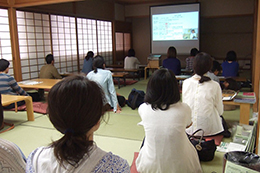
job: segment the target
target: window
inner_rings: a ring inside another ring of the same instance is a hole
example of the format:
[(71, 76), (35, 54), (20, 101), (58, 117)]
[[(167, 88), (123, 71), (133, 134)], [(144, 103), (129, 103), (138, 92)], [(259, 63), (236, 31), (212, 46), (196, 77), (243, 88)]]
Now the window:
[(103, 56), (107, 65), (109, 65), (113, 63), (112, 46), (112, 23), (107, 21), (99, 21), (98, 19), (97, 24), (98, 42), (98, 53)]
[(8, 60), (10, 62), (9, 71), (9, 75), (13, 76), (14, 75), (13, 71), (12, 54), (11, 44), (10, 37), (9, 23), (8, 16), (8, 11), (5, 9), (0, 9), (0, 54), (1, 58)]
[(129, 33), (124, 33), (124, 50), (127, 55), (128, 50), (131, 48), (131, 34)]
[(76, 32), (76, 28), (75, 17), (71, 17), (55, 15), (51, 15), (51, 28), (52, 32), (53, 50), (53, 54), (55, 62), (55, 66), (58, 70), (60, 73), (69, 72), (77, 72), (78, 70), (77, 47)]
[(17, 22), (18, 32), (19, 44), (21, 63), (22, 76), (23, 80), (38, 78), (38, 74), (40, 70), (41, 66), (43, 66), (45, 62), (45, 56), (51, 52), (51, 43), (50, 32), (49, 19), (49, 15), (45, 14), (26, 12), (21, 11), (17, 11)]
[(128, 53), (128, 51), (131, 47), (131, 35), (130, 33), (116, 32), (116, 61), (119, 62), (123, 62), (125, 57)]
[[(52, 53), (54, 56), (55, 66), (60, 73), (69, 72), (77, 72), (83, 65), (84, 58), (88, 51), (92, 51), (96, 54), (99, 54), (103, 56), (107, 64), (112, 64), (113, 60), (112, 55), (113, 48), (112, 39), (112, 22), (81, 18), (72, 17), (52, 14), (51, 15), (24, 11), (17, 11), (17, 18), (18, 34), (20, 55), (22, 72), (22, 79), (25, 80), (37, 78), (41, 67), (45, 64), (45, 55)], [(1, 55), (6, 57), (11, 62), (12, 59), (10, 41), (10, 36), (5, 33), (9, 33), (8, 16), (7, 10), (6, 9), (3, 20), (0, 23), (7, 23), (0, 30), (3, 33), (1, 37)], [(9, 50), (3, 46), (4, 43), (9, 46)], [(7, 30), (3, 32), (4, 28)], [(10, 72), (13, 73), (11, 68)]]
[(96, 30), (97, 32), (96, 25), (96, 20), (80, 18), (77, 18), (78, 38), (79, 57), (80, 61), (80, 68), (84, 67), (83, 66), (84, 58), (86, 55), (88, 51), (93, 51), (94, 55), (98, 54), (97, 53), (97, 37)]

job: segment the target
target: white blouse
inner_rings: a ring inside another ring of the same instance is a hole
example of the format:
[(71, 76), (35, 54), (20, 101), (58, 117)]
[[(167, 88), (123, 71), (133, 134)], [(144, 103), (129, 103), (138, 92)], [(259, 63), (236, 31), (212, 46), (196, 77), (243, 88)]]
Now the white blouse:
[(136, 160), (136, 167), (138, 172), (143, 173), (184, 173), (197, 173), (202, 172), (197, 152), (194, 147), (189, 140), (185, 131), (186, 127), (191, 124), (191, 111), (189, 107), (185, 103), (178, 102), (178, 103), (170, 105), (169, 109), (164, 111), (160, 110), (153, 110), (150, 104), (143, 103), (138, 110), (142, 120), (139, 124), (143, 126), (145, 131), (145, 139), (143, 147), (141, 148), (138, 156)]
[(192, 113), (192, 122), (193, 122), (192, 126), (185, 130), (188, 134), (192, 134), (195, 131), (200, 128), (204, 130), (204, 135), (207, 136), (218, 134), (224, 130), (223, 127), (221, 117), (219, 116), (223, 114), (223, 109), (222, 94), (221, 89), (219, 83), (212, 80), (207, 82), (199, 83), (200, 76), (196, 74), (188, 79), (184, 80), (182, 88), (182, 101), (190, 106)]

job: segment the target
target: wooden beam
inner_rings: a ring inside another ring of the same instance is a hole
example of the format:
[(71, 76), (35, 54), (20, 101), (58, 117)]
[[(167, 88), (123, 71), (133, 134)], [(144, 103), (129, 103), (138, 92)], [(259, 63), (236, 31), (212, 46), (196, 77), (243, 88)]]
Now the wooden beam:
[(22, 79), (21, 66), (20, 55), (19, 48), (18, 33), (17, 26), (16, 11), (17, 10), (12, 7), (8, 8), (9, 25), (10, 29), (10, 33), (12, 49), (13, 63), (14, 76), (17, 81), (21, 81)]
[(45, 5), (53, 4), (62, 3), (71, 2), (82, 1), (84, 0), (15, 0), (15, 3), (13, 7), (19, 8), (24, 7), (36, 6)]
[(0, 6), (5, 7), (9, 7), (9, 5), (7, 1), (8, 0), (0, 0)]

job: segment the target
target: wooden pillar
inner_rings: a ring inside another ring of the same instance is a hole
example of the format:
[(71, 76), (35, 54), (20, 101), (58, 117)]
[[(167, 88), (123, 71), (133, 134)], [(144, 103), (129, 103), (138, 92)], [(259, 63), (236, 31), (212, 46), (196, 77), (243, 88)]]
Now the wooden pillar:
[(257, 108), (259, 100), (259, 88), (260, 70), (260, 3), (258, 2), (256, 11), (257, 15), (256, 23), (255, 34), (255, 39), (256, 37), (255, 44), (255, 50), (252, 63), (253, 69), (253, 85), (254, 91), (256, 94), (257, 99), (257, 103), (254, 106), (254, 111), (258, 110), (259, 109), (259, 106), (258, 109)]
[[(254, 91), (256, 94), (256, 98), (257, 100), (255, 105), (254, 103), (254, 111), (258, 110), (258, 113), (260, 113), (259, 92), (259, 88), (260, 70), (260, 31), (260, 5), (259, 0), (256, 0), (255, 19), (256, 25), (254, 29), (254, 37), (255, 35), (254, 45), (253, 60), (252, 62), (253, 72), (252, 76), (253, 80), (253, 85)], [(256, 140), (256, 153), (258, 152), (259, 148), (258, 149), (259, 137), (259, 129), (260, 115), (258, 115), (257, 133)]]
[(21, 64), (20, 57), (19, 46), (18, 35), (17, 24), (16, 11), (17, 10), (12, 7), (8, 8), (9, 23), (10, 31), (11, 44), (12, 50), (12, 56), (13, 64), (14, 76), (17, 81), (21, 81), (22, 79)]

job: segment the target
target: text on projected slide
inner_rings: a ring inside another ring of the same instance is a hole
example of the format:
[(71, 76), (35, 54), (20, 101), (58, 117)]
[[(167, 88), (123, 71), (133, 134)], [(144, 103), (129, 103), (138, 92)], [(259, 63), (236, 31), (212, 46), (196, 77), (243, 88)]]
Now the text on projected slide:
[(153, 15), (152, 18), (152, 37), (154, 41), (169, 40), (197, 40), (198, 38), (198, 29), (199, 13), (197, 12), (185, 12), (183, 13), (175, 13), (163, 14)]

